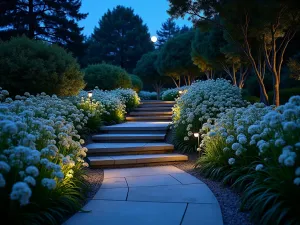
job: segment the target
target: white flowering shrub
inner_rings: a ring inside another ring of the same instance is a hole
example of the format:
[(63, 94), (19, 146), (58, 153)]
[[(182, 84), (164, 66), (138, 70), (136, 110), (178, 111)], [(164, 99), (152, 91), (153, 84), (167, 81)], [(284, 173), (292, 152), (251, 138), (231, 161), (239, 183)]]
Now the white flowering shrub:
[(120, 88), (110, 91), (113, 94), (120, 98), (120, 99), (126, 106), (126, 110), (127, 112), (137, 107), (140, 103), (140, 99), (136, 91), (135, 91), (131, 89), (125, 89)]
[[(122, 101), (120, 97), (111, 91), (103, 91), (96, 88), (96, 89), (92, 90), (92, 99), (96, 100), (96, 101), (100, 102), (103, 107), (104, 110), (102, 116), (102, 121), (106, 124), (110, 124), (119, 123), (125, 120), (126, 108), (125, 102)], [(79, 92), (79, 97), (84, 97), (88, 96), (88, 92), (84, 91)]]
[(156, 100), (157, 98), (157, 92), (156, 92), (140, 91), (138, 94), (141, 100)]
[(210, 123), (204, 124), (202, 128), (202, 135), (203, 139), (201, 143), (200, 148), (204, 151), (204, 155), (199, 159), (198, 164), (199, 169), (207, 176), (223, 180), (223, 182), (233, 184), (243, 190), (242, 201), (243, 199), (243, 207), (251, 209), (252, 214), (259, 224), (284, 224), (288, 221), (292, 224), (299, 224), (300, 220), (298, 210), (300, 206), (300, 121), (300, 96), (295, 96), (290, 98), (289, 102), (274, 109), (267, 107), (260, 103), (248, 106), (247, 108), (231, 109), (224, 113), (220, 113), (214, 124)]
[[(186, 92), (189, 87), (188, 86), (184, 86), (182, 87), (170, 89), (168, 89), (162, 92), (161, 97), (162, 100), (165, 101), (173, 101), (179, 97), (179, 96), (185, 92)], [(183, 93), (180, 93), (181, 92)]]
[[(80, 137), (78, 133), (87, 123), (89, 117), (68, 100), (63, 100), (55, 96), (50, 97), (44, 94), (33, 96), (26, 92), (26, 96), (17, 96), (15, 101), (10, 100), (0, 104), (0, 193), (1, 199), (0, 206), (2, 213), (5, 212), (6, 216), (11, 216), (10, 221), (20, 220), (26, 223), (26, 219), (39, 220), (45, 220), (49, 217), (55, 221), (63, 216), (61, 207), (67, 212), (80, 208), (81, 190), (83, 186), (82, 168), (88, 165), (82, 160), (86, 155), (87, 149), (81, 146), (84, 142)], [(22, 216), (25, 211), (31, 215), (23, 219)], [(44, 211), (45, 213), (38, 214), (39, 211)]]
[(187, 141), (185, 150), (193, 150), (195, 145), (195, 138), (193, 137), (193, 133), (198, 132), (202, 125), (204, 123), (217, 117), (218, 114), (224, 112), (228, 109), (235, 107), (240, 107), (246, 105), (246, 102), (242, 98), (240, 90), (235, 86), (231, 85), (229, 81), (222, 79), (213, 80), (199, 81), (192, 84), (190, 88), (180, 98), (176, 99), (176, 103), (173, 109), (173, 126), (176, 131), (176, 136), (175, 143), (182, 143), (182, 141)]

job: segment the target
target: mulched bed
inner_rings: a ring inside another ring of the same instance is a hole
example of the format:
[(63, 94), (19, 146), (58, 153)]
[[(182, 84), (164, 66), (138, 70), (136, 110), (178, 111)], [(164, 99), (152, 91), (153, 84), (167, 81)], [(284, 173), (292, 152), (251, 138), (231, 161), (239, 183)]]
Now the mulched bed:
[(103, 169), (96, 169), (86, 168), (86, 174), (87, 174), (85, 178), (89, 185), (89, 190), (87, 194), (87, 199), (86, 203), (93, 198), (101, 186), (104, 178), (104, 173)]
[(204, 177), (198, 172), (194, 168), (195, 163), (197, 158), (197, 154), (189, 154), (189, 161), (180, 163), (173, 164), (178, 168), (196, 177), (203, 182), (209, 187), (216, 197), (219, 203), (222, 212), (224, 225), (255, 225), (250, 221), (250, 217), (248, 212), (243, 212), (239, 211), (240, 202), (240, 198), (239, 193), (235, 192), (231, 189), (223, 185), (219, 182), (213, 181)]

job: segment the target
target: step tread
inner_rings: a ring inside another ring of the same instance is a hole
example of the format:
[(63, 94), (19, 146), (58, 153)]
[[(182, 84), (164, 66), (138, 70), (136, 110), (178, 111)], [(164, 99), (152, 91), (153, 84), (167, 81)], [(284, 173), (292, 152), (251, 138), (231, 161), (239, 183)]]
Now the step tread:
[(154, 111), (152, 112), (159, 111), (165, 111), (169, 110), (167, 111), (172, 111), (172, 107), (138, 107), (133, 110), (135, 111)]
[(99, 129), (103, 131), (124, 130), (129, 130), (127, 131), (134, 130), (167, 130), (170, 123), (171, 122), (125, 122), (125, 123), (108, 126), (103, 126)]
[(127, 116), (126, 119), (132, 120), (137, 119), (135, 120), (142, 119), (156, 120), (165, 119), (172, 119), (172, 115), (160, 115), (158, 116)]
[(125, 141), (140, 140), (164, 140), (165, 136), (165, 134), (153, 134), (149, 133), (149, 134), (132, 133), (130, 134), (101, 134), (93, 135), (92, 138), (93, 140), (110, 141), (118, 141), (122, 140)]
[(175, 147), (171, 144), (160, 142), (162, 143), (158, 142), (152, 143), (143, 142), (141, 143), (92, 143), (87, 145), (86, 148), (88, 149), (88, 153), (102, 153), (117, 152), (121, 152), (144, 151), (144, 152), (149, 151), (154, 151), (173, 150), (174, 148)]
[(90, 166), (103, 166), (120, 165), (133, 164), (150, 163), (165, 162), (186, 161), (188, 160), (188, 157), (185, 155), (174, 153), (171, 153), (167, 154), (151, 154), (137, 155), (133, 155), (103, 156), (89, 156), (88, 158)]

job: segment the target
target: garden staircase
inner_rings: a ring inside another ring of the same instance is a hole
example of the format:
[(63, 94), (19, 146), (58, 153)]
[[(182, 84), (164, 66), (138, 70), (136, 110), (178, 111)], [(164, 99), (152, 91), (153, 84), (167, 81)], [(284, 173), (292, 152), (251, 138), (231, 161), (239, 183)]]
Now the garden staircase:
[(187, 161), (188, 157), (184, 155), (173, 153), (174, 146), (165, 142), (165, 136), (172, 118), (172, 108), (175, 102), (173, 101), (163, 101), (150, 100), (144, 101), (133, 111), (125, 118), (127, 122), (115, 125), (101, 127), (102, 134), (92, 135), (93, 143), (87, 145), (88, 151), (88, 160), (91, 167), (122, 167), (141, 166), (151, 164), (163, 164), (173, 162)]

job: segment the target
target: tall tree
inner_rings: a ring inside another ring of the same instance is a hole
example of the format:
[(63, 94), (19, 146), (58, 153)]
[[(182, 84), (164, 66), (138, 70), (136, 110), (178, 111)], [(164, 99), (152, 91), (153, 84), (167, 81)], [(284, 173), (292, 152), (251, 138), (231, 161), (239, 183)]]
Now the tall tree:
[(180, 32), (180, 29), (176, 24), (173, 19), (169, 18), (166, 22), (163, 23), (161, 29), (158, 31), (157, 32), (158, 39), (157, 44), (158, 47), (160, 47), (168, 40), (173, 37)]
[(111, 64), (118, 65), (130, 72), (135, 68), (137, 62), (141, 57), (144, 54), (154, 49), (153, 43), (150, 40), (150, 35), (148, 31), (148, 27), (145, 25), (140, 17), (134, 13), (133, 9), (122, 6), (118, 6), (112, 10), (108, 10), (100, 19), (98, 27), (95, 28), (90, 40), (91, 44), (87, 52), (87, 57), (88, 63), (100, 63), (104, 61)]
[(141, 77), (144, 82), (144, 84), (152, 84), (153, 87), (157, 93), (157, 99), (159, 99), (162, 87), (163, 87), (163, 78), (158, 72), (155, 65), (155, 61), (157, 60), (158, 55), (158, 51), (155, 51), (144, 54), (138, 62), (137, 61), (136, 68), (132, 72), (140, 77)]
[(190, 85), (200, 73), (199, 69), (193, 63), (190, 56), (191, 50), (191, 44), (194, 34), (194, 30), (186, 33), (178, 35), (175, 37), (167, 41), (161, 49), (157, 59), (156, 64), (158, 71), (161, 75), (163, 75), (171, 77), (177, 87), (181, 87), (180, 86), (181, 77), (185, 81), (185, 85)]
[[(237, 0), (226, 1), (212, 0), (195, 0), (191, 1), (185, 0), (170, 0), (170, 8), (169, 13), (175, 17), (182, 16), (189, 14), (192, 21), (196, 24), (200, 21), (206, 21), (214, 24), (218, 27), (226, 31), (231, 38), (241, 49), (247, 57), (252, 66), (258, 81), (261, 93), (261, 101), (268, 104), (268, 95), (263, 81), (266, 67), (271, 72), (273, 81), (274, 98), (273, 103), (279, 106), (279, 90), (281, 71), (284, 59), (284, 55), (288, 45), (299, 28), (300, 22), (300, 5), (297, 0), (267, 0), (259, 1), (247, 0), (243, 1)], [(223, 18), (224, 24), (217, 24), (213, 21), (214, 15), (219, 15)]]
[(87, 17), (87, 14), (81, 13), (79, 11), (81, 4), (81, 0), (50, 0), (1, 0), (0, 5), (0, 38), (3, 40), (7, 40), (14, 36), (26, 35), (29, 39), (36, 39), (58, 44), (64, 46), (70, 50), (75, 52), (75, 54), (82, 54), (81, 50), (84, 37), (81, 32), (84, 28), (79, 27), (77, 22)]

